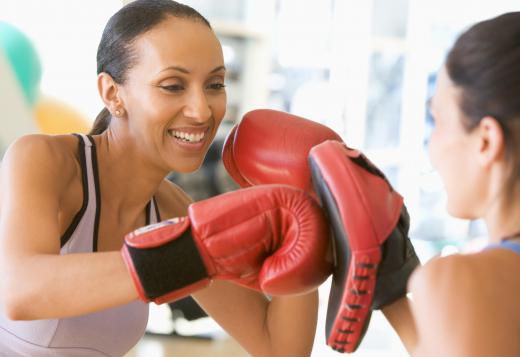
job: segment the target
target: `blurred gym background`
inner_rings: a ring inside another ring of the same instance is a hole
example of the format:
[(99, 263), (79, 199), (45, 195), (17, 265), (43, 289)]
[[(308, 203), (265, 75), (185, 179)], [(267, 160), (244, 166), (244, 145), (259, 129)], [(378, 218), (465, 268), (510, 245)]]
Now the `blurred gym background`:
[[(445, 199), (440, 182), (426, 155), (431, 122), (425, 106), (435, 84), (435, 75), (455, 37), (472, 23), (509, 11), (520, 11), (518, 0), (438, 0), (434, 2), (425, 0), (180, 0), (196, 9), (208, 18), (222, 43), (228, 72), (227, 85), (229, 103), (225, 119), (203, 167), (189, 176), (173, 173), (169, 176), (197, 200), (235, 189), (220, 160), (220, 149), (228, 130), (250, 109), (269, 108), (287, 111), (325, 124), (337, 131), (350, 146), (361, 149), (385, 172), (396, 189), (404, 195), (412, 220), (411, 237), (423, 262), (437, 255), (479, 248), (486, 234), (480, 222), (454, 219), (445, 213)], [(95, 56), (101, 33), (108, 18), (127, 1), (117, 0), (91, 1), (77, 0), (1, 0), (0, 5), (0, 160), (8, 145), (19, 136), (28, 133), (56, 134), (87, 131), (103, 105), (97, 94)], [(147, 334), (127, 357), (154, 356), (248, 356), (190, 298), (167, 306), (152, 305)], [(375, 313), (365, 339), (355, 356), (407, 356), (395, 334), (381, 315)], [(328, 294), (328, 281), (320, 289), (320, 317), (313, 356), (338, 356), (326, 346), (323, 328)]]

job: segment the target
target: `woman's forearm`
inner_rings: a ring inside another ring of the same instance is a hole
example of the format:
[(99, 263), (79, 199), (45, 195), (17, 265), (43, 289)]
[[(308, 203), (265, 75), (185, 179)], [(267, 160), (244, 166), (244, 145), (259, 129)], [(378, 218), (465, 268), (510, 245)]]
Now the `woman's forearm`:
[(270, 341), (272, 356), (310, 356), (315, 336), (317, 322), (318, 302), (318, 292), (316, 291), (303, 295), (278, 297), (274, 297), (268, 305), (266, 325)]
[(417, 333), (412, 313), (411, 306), (412, 301), (408, 297), (404, 297), (382, 308), (382, 312), (391, 325), (399, 336), (405, 347), (410, 354), (415, 350), (417, 343)]
[(3, 269), (1, 276), (2, 281), (1, 300), (9, 318), (24, 320), (68, 317), (85, 314), (130, 302), (136, 299), (137, 295), (130, 276), (119, 252), (101, 252), (97, 253), (69, 254), (64, 256), (54, 255), (35, 255), (27, 257), (10, 259), (9, 270)]

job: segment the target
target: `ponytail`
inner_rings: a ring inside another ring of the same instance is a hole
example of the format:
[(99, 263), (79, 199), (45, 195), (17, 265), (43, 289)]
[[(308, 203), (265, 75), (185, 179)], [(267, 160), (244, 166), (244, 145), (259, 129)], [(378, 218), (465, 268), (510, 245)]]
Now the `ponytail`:
[(105, 131), (108, 127), (111, 121), (111, 115), (107, 108), (103, 108), (99, 114), (97, 116), (89, 133), (87, 134), (92, 135), (96, 135), (100, 134)]

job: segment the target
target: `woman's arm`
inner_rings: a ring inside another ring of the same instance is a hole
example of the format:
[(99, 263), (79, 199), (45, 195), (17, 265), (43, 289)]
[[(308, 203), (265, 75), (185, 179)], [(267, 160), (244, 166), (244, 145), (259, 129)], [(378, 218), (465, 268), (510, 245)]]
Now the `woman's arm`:
[(384, 315), (401, 340), (410, 355), (415, 348), (417, 343), (417, 332), (411, 309), (412, 301), (406, 296), (385, 307), (381, 310)]
[(59, 223), (60, 201), (71, 170), (71, 164), (46, 136), (28, 136), (22, 138), (12, 145), (6, 154), (2, 163), (0, 175), (0, 300), (8, 317), (15, 319), (34, 319), (55, 318), (79, 315), (126, 303), (136, 299), (137, 295), (129, 274), (119, 252), (73, 254), (60, 256), (60, 232)]
[[(192, 295), (205, 311), (213, 318), (250, 353), (256, 357), (268, 356), (299, 357), (310, 356), (316, 331), (318, 304), (318, 292), (314, 291), (304, 295), (267, 298), (262, 294), (226, 281), (216, 280), (208, 287)], [(162, 200), (158, 199), (159, 206), (170, 216), (186, 215), (187, 207), (192, 201), (180, 188), (168, 182), (168, 188), (163, 191)]]
[(312, 349), (316, 329), (318, 305), (318, 295), (317, 291), (302, 295), (295, 296), (273, 297), (271, 301), (261, 294), (228, 282), (215, 281), (211, 286), (194, 294), (194, 297), (207, 313), (211, 316), (250, 353), (256, 357), (274, 357), (279, 356), (294, 357), (310, 356)]

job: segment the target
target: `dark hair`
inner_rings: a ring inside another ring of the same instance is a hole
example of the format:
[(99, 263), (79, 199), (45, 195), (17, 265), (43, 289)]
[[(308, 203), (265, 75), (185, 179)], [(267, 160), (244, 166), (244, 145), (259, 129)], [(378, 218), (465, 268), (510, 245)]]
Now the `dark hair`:
[[(123, 7), (110, 18), (103, 32), (97, 53), (97, 74), (104, 72), (111, 76), (116, 83), (121, 84), (125, 82), (128, 70), (134, 65), (137, 59), (132, 45), (138, 36), (150, 30), (160, 23), (169, 16), (197, 21), (201, 22), (211, 28), (210, 23), (196, 10), (186, 5), (170, 0), (136, 0)], [(89, 134), (93, 135), (101, 133), (106, 130), (110, 123), (112, 114), (105, 107), (98, 115)]]
[(505, 187), (508, 194), (515, 189), (517, 179), (520, 175), (520, 12), (511, 12), (473, 25), (458, 38), (448, 55), (446, 63), (447, 72), (453, 83), (463, 91), (459, 103), (462, 111), (466, 117), (462, 122), (468, 132), (475, 128), (483, 117), (490, 116), (497, 120), (503, 131), (504, 135), (506, 160), (510, 163), (510, 175)]

